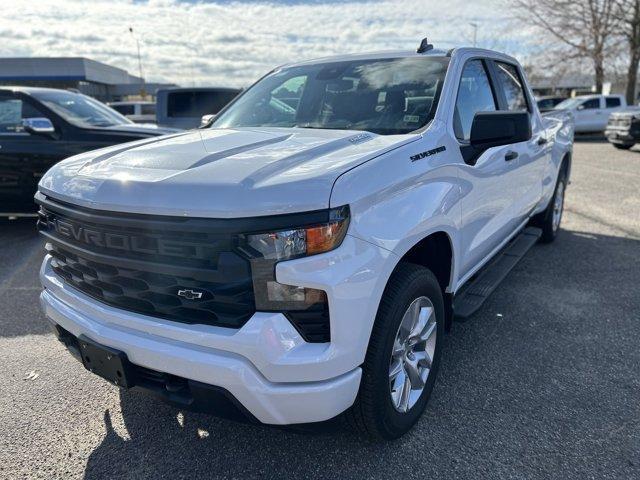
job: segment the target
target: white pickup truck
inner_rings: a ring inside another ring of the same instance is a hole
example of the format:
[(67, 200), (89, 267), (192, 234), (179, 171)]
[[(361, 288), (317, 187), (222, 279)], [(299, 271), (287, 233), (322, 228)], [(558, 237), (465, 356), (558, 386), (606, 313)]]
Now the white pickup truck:
[(455, 317), (468, 318), (535, 241), (551, 242), (558, 233), (571, 164), (573, 126), (557, 119), (541, 117), (517, 60), (497, 52), (468, 48), (440, 51), (423, 41), (417, 52), (392, 52), (334, 57), (286, 65), (272, 71), (227, 106), (206, 128), (89, 152), (61, 161), (42, 178), (36, 198), (41, 207), (38, 226), (48, 244), (41, 272), (41, 304), (59, 339), (94, 373), (123, 388), (136, 387), (151, 391), (175, 405), (268, 424), (296, 424), (323, 421), (341, 415), (368, 435), (394, 439), (409, 430), (423, 412), (435, 383), (445, 336)]
[(605, 95), (595, 94), (593, 95), (585, 95), (567, 99), (555, 106), (554, 111), (569, 111), (573, 114), (575, 132), (584, 133), (588, 133), (603, 132), (607, 126), (610, 114), (623, 111), (628, 108), (624, 95)]

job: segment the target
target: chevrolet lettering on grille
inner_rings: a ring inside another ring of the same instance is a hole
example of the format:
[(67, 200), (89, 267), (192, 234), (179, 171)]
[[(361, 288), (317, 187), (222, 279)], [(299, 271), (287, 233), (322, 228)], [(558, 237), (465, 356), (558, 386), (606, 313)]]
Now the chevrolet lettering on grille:
[(134, 235), (105, 231), (101, 229), (94, 228), (49, 215), (46, 221), (49, 227), (57, 232), (61, 237), (65, 237), (71, 240), (100, 248), (151, 255), (164, 255), (185, 258), (195, 258), (204, 259), (208, 257), (205, 247), (201, 244), (180, 240), (167, 239), (149, 235)]

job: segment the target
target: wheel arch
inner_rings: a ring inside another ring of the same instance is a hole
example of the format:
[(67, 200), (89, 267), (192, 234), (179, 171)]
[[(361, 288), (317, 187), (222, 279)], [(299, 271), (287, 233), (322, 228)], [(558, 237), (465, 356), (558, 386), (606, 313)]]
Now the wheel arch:
[(566, 178), (566, 179), (568, 183), (570, 177), (572, 164), (572, 153), (571, 151), (567, 151), (563, 156), (560, 165), (560, 171), (565, 170)]
[(429, 269), (436, 277), (441, 288), (445, 305), (445, 327), (449, 331), (453, 318), (452, 304), (453, 302), (453, 295), (450, 291), (454, 283), (454, 274), (455, 270), (454, 265), (455, 260), (454, 253), (455, 252), (453, 240), (449, 233), (439, 230), (428, 234), (413, 245), (400, 257), (398, 263), (395, 268), (403, 262), (417, 264)]

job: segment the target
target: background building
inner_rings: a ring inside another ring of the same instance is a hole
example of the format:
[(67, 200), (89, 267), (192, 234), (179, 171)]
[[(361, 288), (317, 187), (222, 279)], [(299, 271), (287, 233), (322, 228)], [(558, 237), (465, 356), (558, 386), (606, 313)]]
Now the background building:
[(0, 85), (10, 85), (33, 86), (67, 89), (73, 88), (102, 101), (115, 101), (134, 96), (140, 96), (142, 92), (148, 96), (155, 97), (155, 93), (158, 88), (177, 86), (173, 84), (155, 83), (146, 83), (139, 77), (133, 76), (125, 70), (83, 57), (15, 57), (0, 59)]

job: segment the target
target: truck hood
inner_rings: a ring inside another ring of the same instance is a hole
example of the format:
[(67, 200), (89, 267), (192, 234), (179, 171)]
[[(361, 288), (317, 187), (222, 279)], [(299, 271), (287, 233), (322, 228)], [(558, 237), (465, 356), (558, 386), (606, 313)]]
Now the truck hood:
[(627, 107), (626, 109), (621, 111), (612, 113), (609, 118), (612, 119), (622, 119), (636, 117), (640, 117), (640, 107)]
[(107, 127), (101, 127), (105, 130), (108, 130), (114, 133), (118, 133), (122, 132), (127, 133), (138, 133), (150, 136), (162, 135), (175, 133), (183, 130), (173, 128), (161, 127), (155, 124), (121, 124)]
[(328, 208), (333, 183), (341, 174), (368, 160), (419, 138), (418, 134), (383, 136), (361, 131), (288, 128), (241, 128), (196, 130), (114, 146), (75, 156), (57, 164), (44, 175), (39, 184), (40, 191), (54, 198), (90, 208), (123, 212), (200, 217), (225, 218), (256, 216), (299, 212)]

